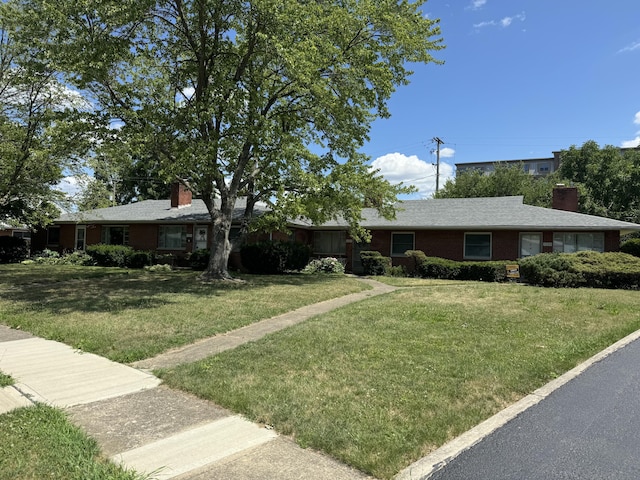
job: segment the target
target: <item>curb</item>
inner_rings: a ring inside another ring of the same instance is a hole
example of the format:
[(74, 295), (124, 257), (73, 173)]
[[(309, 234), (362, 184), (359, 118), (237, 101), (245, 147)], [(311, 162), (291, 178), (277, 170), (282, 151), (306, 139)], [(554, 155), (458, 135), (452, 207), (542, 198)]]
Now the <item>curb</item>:
[(507, 408), (501, 411), (407, 467), (398, 473), (393, 479), (398, 480), (427, 480), (435, 473), (440, 470), (462, 453), (469, 449), (528, 409), (534, 406), (567, 383), (577, 377), (594, 364), (599, 362), (634, 341), (640, 339), (640, 329), (623, 338), (562, 375), (546, 384)]

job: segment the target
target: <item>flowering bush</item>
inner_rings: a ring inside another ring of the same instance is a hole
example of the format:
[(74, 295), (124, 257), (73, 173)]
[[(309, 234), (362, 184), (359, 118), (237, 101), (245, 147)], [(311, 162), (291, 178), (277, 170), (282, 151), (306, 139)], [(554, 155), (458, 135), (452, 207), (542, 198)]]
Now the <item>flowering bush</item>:
[(343, 274), (345, 271), (344, 265), (336, 258), (332, 257), (324, 257), (326, 258), (314, 259), (308, 264), (303, 271), (305, 273), (334, 273)]

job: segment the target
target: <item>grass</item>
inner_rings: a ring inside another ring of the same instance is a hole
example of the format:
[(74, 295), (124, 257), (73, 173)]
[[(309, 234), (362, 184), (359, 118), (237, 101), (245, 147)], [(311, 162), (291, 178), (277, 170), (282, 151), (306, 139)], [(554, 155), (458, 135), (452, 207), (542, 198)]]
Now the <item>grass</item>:
[(205, 283), (198, 281), (198, 272), (186, 271), (159, 273), (111, 268), (38, 265), (1, 265), (0, 270), (0, 323), (31, 332), (42, 337), (63, 342), (79, 349), (101, 355), (120, 362), (130, 362), (150, 357), (172, 348), (191, 343), (199, 339), (222, 333), (310, 304), (369, 288), (361, 282), (344, 276), (309, 275), (271, 276), (244, 276), (244, 284)]
[(640, 297), (637, 292), (589, 289), (546, 289), (513, 285), (392, 279), (393, 284), (410, 286), (390, 294), (343, 308), (255, 342), (196, 363), (159, 372), (167, 384), (189, 391), (243, 414), (252, 420), (274, 426), (281, 434), (292, 435), (301, 446), (317, 448), (378, 478), (390, 478), (398, 471), (621, 338), (640, 327)]
[(131, 471), (127, 471), (101, 457), (96, 442), (88, 437), (79, 429), (71, 424), (64, 413), (57, 409), (40, 404), (33, 407), (17, 409), (0, 416), (0, 478), (6, 479), (35, 480), (45, 479), (76, 480), (138, 480), (145, 478)]
[(14, 384), (14, 381), (12, 377), (0, 371), (0, 388), (12, 385)]

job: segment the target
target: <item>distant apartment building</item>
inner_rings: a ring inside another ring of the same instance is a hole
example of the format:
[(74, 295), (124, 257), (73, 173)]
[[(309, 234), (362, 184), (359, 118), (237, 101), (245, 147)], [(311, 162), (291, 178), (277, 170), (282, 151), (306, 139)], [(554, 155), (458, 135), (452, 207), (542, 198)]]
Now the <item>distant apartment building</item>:
[(481, 162), (455, 163), (457, 173), (473, 170), (480, 171), (490, 175), (495, 169), (495, 165), (522, 165), (523, 170), (528, 173), (535, 176), (545, 176), (554, 172), (559, 168), (560, 160), (560, 152), (552, 152), (554, 157), (544, 158), (509, 160), (502, 160)]

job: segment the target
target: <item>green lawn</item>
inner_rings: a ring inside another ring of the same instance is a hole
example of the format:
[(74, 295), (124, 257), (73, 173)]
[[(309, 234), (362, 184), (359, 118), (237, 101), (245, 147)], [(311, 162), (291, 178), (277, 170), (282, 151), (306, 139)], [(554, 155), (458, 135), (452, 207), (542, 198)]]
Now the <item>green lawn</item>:
[[(396, 292), (359, 302), (203, 361), (159, 373), (169, 385), (191, 391), (295, 438), (301, 445), (316, 448), (379, 478), (390, 478), (399, 470), (629, 333), (640, 328), (640, 296), (639, 292), (589, 289), (545, 289), (520, 285), (380, 278), (402, 288)], [(247, 284), (201, 284), (194, 272), (153, 273), (115, 269), (14, 265), (0, 267), (0, 322), (121, 361), (131, 361), (308, 304), (366, 288), (357, 280), (338, 276), (245, 277)]]
[(161, 372), (162, 378), (171, 386), (184, 389), (243, 414), (253, 420), (274, 426), (280, 433), (293, 436), (301, 445), (319, 449), (376, 477), (389, 478), (414, 461), (640, 327), (640, 296), (639, 292), (585, 289), (545, 289), (515, 285), (406, 280), (391, 280), (396, 284), (413, 285), (390, 294), (361, 302), (308, 321), (259, 341), (196, 363)]
[(57, 409), (43, 405), (37, 405), (33, 407), (17, 409), (0, 416), (0, 479), (37, 480), (45, 479), (58, 480), (139, 480), (145, 478), (131, 471), (127, 471), (101, 457), (97, 443), (88, 437), (79, 429), (71, 424), (64, 413)]
[(204, 283), (198, 280), (198, 272), (186, 271), (160, 273), (110, 268), (39, 265), (0, 265), (0, 324), (22, 329), (42, 337), (63, 342), (80, 349), (101, 355), (120, 362), (130, 362), (150, 357), (174, 347), (191, 343), (199, 339), (225, 332), (313, 303), (370, 288), (355, 279), (343, 276), (301, 275), (279, 276), (244, 276), (243, 284)]

